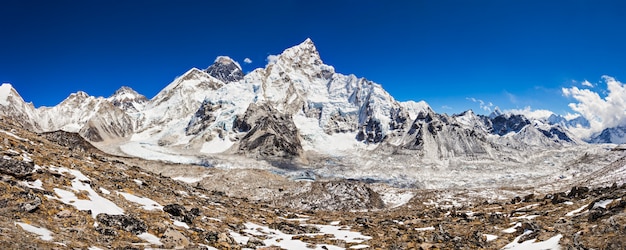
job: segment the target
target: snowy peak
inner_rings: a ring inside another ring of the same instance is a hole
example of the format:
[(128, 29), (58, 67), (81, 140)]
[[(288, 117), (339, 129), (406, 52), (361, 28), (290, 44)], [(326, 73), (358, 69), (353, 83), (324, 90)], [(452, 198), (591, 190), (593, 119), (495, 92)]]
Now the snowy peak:
[(129, 100), (146, 99), (146, 97), (138, 93), (134, 90), (131, 88), (126, 86), (122, 86), (120, 89), (116, 90), (114, 94), (107, 99), (112, 100)]
[(0, 105), (5, 106), (10, 105), (11, 101), (19, 101), (24, 102), (20, 95), (16, 91), (11, 84), (7, 83), (3, 83), (0, 87)]
[(307, 66), (319, 66), (323, 64), (318, 51), (311, 39), (307, 38), (305, 41), (293, 47), (287, 49), (281, 53), (276, 63), (284, 67), (290, 67), (299, 68)]
[(143, 109), (144, 105), (148, 101), (146, 97), (138, 93), (130, 87), (124, 86), (119, 89), (111, 96), (107, 100), (112, 104), (117, 107), (127, 112), (138, 112)]
[(34, 106), (30, 103), (26, 103), (18, 93), (13, 87), (10, 83), (5, 83), (0, 86), (0, 116), (8, 117), (25, 128), (30, 130), (39, 131), (40, 129), (37, 123), (35, 122), (36, 118), (36, 112)]
[(495, 107), (493, 111), (488, 117), (492, 119), (501, 115), (503, 115), (503, 112), (498, 108), (500, 107)]
[(215, 59), (214, 63), (205, 70), (208, 74), (220, 80), (225, 83), (235, 82), (243, 79), (244, 75), (241, 66), (235, 61), (229, 57), (225, 56), (219, 56)]

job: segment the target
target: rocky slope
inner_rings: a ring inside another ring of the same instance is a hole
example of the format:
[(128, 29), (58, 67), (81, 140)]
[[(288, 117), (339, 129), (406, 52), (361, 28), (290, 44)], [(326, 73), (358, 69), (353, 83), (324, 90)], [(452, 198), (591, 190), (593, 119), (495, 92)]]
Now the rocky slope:
[[(616, 160), (574, 180), (566, 180), (545, 193), (536, 188), (511, 187), (490, 189), (449, 189), (445, 190), (397, 189), (376, 183), (335, 180), (292, 180), (265, 170), (209, 168), (112, 156), (91, 147), (76, 134), (58, 133), (38, 135), (25, 130), (10, 121), (0, 120), (0, 191), (0, 246), (9, 249), (88, 249), (115, 249), (174, 248), (199, 249), (303, 249), (433, 249), (525, 249), (533, 247), (543, 249), (621, 249), (626, 247), (626, 186), (623, 176), (626, 153), (620, 149), (609, 152)], [(500, 198), (484, 199), (480, 192), (500, 193)], [(598, 164), (599, 160), (589, 156), (579, 161)]]

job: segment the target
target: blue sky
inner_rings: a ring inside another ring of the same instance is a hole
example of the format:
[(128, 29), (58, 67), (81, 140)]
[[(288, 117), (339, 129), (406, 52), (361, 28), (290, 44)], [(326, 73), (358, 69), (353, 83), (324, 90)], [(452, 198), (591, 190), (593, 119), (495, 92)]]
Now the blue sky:
[[(325, 63), (334, 66), (338, 72), (367, 78), (381, 84), (398, 100), (425, 100), (438, 112), (457, 113), (470, 108), (482, 114), (495, 105), (503, 109), (549, 109), (561, 115), (572, 111), (567, 104), (576, 100), (563, 95), (562, 88), (581, 87), (584, 79), (594, 84), (599, 95), (606, 95), (601, 76), (607, 75), (623, 81), (626, 77), (624, 59), (626, 55), (626, 2), (622, 1), (302, 1), (98, 1), (27, 1), (0, 1), (0, 82), (11, 82), (25, 100), (40, 106), (51, 106), (60, 102), (73, 92), (81, 90), (95, 96), (110, 96), (119, 86), (127, 85), (150, 98), (176, 77), (192, 67), (207, 68), (218, 55), (227, 55), (240, 62), (245, 71), (265, 66), (267, 57), (299, 43), (309, 37), (314, 41)], [(481, 109), (478, 100), (494, 105)], [(243, 63), (244, 58), (251, 58), (252, 64)]]

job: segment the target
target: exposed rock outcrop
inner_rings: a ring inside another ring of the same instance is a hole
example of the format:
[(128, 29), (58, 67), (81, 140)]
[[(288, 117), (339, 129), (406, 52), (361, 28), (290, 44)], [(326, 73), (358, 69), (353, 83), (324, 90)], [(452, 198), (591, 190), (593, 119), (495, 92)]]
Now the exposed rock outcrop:
[(238, 152), (242, 154), (255, 155), (265, 157), (296, 158), (301, 156), (303, 152), (298, 130), (290, 115), (282, 114), (275, 110), (272, 106), (265, 104), (259, 105), (255, 104), (250, 105), (242, 118), (235, 121), (234, 127), (240, 131), (247, 131), (247, 133), (240, 141), (238, 147)]

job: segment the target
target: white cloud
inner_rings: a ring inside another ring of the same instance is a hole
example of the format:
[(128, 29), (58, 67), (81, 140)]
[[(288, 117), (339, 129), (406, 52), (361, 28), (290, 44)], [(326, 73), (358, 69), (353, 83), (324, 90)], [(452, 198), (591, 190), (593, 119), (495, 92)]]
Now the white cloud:
[(242, 61), (247, 64), (253, 63), (252, 62), (252, 60), (250, 58), (246, 58)]
[(583, 138), (587, 138), (593, 134), (601, 131), (606, 128), (615, 127), (619, 125), (626, 125), (626, 86), (612, 77), (608, 76), (601, 77), (607, 86), (606, 93), (604, 89), (599, 92), (607, 94), (604, 98), (597, 93), (588, 89), (580, 89), (576, 87), (566, 88), (562, 88), (562, 93), (567, 97), (573, 98), (578, 102), (569, 104), (569, 108), (585, 117), (590, 123), (590, 129), (581, 128), (575, 131)]
[(494, 106), (493, 103), (489, 102), (486, 102), (482, 100), (471, 97), (466, 98), (466, 99), (475, 103), (478, 103), (481, 109), (488, 112), (491, 112), (492, 109), (490, 109)]
[(577, 118), (581, 116), (580, 114), (576, 113), (573, 114), (568, 112), (567, 114), (563, 116), (566, 120), (572, 120)]
[(546, 119), (552, 115), (553, 114), (554, 114), (552, 111), (548, 110), (538, 109), (534, 110), (529, 106), (524, 107), (526, 108), (520, 109), (514, 109), (506, 110), (505, 113), (519, 114), (531, 119)]
[(594, 87), (594, 85), (588, 81), (586, 80), (584, 80), (581, 84), (584, 86), (590, 87)]
[(267, 59), (268, 64), (275, 63), (278, 59), (279, 56), (277, 55), (268, 55), (266, 61)]

